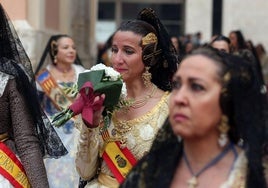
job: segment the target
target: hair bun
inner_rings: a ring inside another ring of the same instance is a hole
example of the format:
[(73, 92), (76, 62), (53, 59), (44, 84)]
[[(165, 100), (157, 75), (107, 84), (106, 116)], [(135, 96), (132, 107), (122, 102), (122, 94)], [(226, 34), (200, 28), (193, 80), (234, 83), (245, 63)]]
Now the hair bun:
[(152, 8), (145, 8), (143, 9), (142, 9), (138, 15), (138, 19), (141, 20), (151, 23), (149, 22), (152, 22), (148, 20), (152, 20), (157, 18), (157, 16), (155, 12)]

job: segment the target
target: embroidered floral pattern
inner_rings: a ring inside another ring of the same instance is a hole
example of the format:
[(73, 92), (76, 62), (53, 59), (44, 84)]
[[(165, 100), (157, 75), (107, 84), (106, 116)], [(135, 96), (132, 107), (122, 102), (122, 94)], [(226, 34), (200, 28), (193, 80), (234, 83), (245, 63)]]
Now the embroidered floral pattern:
[[(128, 132), (125, 133), (126, 143), (126, 145), (134, 155), (135, 156), (137, 160), (141, 159), (149, 150), (156, 134), (158, 130), (164, 122), (167, 117), (168, 113), (168, 100), (169, 94), (170, 93), (166, 92), (159, 103), (151, 110), (142, 116), (128, 121), (124, 121), (124, 123), (126, 123), (128, 127), (131, 127)], [(116, 127), (118, 123), (122, 123), (122, 121), (118, 121), (115, 116), (113, 116), (111, 125), (108, 130), (110, 135), (112, 135), (111, 132), (114, 126)], [(109, 175), (113, 175), (112, 174), (105, 163), (104, 161), (101, 168), (101, 172)], [(102, 141), (101, 145), (105, 144)]]

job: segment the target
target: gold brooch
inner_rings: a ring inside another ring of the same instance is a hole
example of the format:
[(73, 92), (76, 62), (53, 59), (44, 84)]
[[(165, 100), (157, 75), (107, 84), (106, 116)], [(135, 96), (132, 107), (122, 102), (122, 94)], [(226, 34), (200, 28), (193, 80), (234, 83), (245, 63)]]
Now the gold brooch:
[(148, 44), (154, 43), (158, 43), (156, 42), (158, 41), (156, 35), (153, 33), (152, 32), (148, 33), (145, 37), (142, 38), (142, 45), (144, 46)]

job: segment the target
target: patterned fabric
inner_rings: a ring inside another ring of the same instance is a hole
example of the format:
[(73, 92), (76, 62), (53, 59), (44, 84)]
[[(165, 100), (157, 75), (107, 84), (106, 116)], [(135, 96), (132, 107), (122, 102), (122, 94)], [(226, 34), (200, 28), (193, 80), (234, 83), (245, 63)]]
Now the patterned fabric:
[[(10, 80), (6, 83), (7, 79), (0, 79), (0, 87), (1, 93), (0, 98), (0, 118), (0, 133), (8, 133), (9, 137), (9, 140), (5, 141), (5, 144), (18, 155), (25, 169), (27, 177), (29, 178), (30, 183), (33, 188), (48, 187), (47, 177), (42, 157), (59, 157), (67, 153), (67, 151), (61, 142), (47, 118), (41, 109), (37, 97), (37, 93), (34, 81), (34, 76), (31, 63), (27, 55), (12, 23), (1, 4), (0, 5), (0, 72), (11, 75)], [(7, 187), (5, 184), (3, 187)]]
[[(0, 112), (1, 116), (0, 121), (0, 134), (7, 132), (10, 138), (4, 142), (13, 152), (19, 156), (30, 182), (33, 188), (48, 187), (47, 178), (45, 169), (44, 164), (40, 162), (43, 161), (38, 138), (34, 130), (34, 125), (33, 120), (30, 114), (24, 98), (21, 94), (17, 89), (17, 85), (15, 79), (9, 79), (5, 87), (3, 94), (0, 98)], [(6, 187), (6, 184), (0, 183), (0, 187)], [(1, 177), (3, 182), (7, 182)]]
[[(29, 83), (29, 77), (25, 73), (21, 66), (13, 60), (8, 59), (4, 57), (2, 59), (0, 56), (0, 71), (2, 75), (6, 74), (16, 81), (17, 88), (20, 93), (25, 101), (25, 105), (27, 106), (29, 115), (33, 118), (33, 123), (35, 126), (34, 128), (37, 134), (39, 141), (42, 154), (45, 158), (49, 157), (53, 158), (57, 158), (66, 154), (67, 152), (66, 148), (63, 145), (60, 139), (57, 135), (54, 129), (50, 123), (47, 117), (41, 108), (38, 101), (37, 92), (35, 84)], [(1, 83), (2, 86), (6, 85), (6, 78), (4, 78), (3, 81), (5, 83)]]
[[(167, 120), (163, 127), (159, 131), (148, 155), (144, 156), (128, 175), (125, 181), (119, 188), (155, 188), (153, 187), (163, 188), (170, 187), (171, 182), (177, 166), (180, 159), (181, 154), (180, 147), (178, 147), (181, 138), (179, 138), (174, 135), (170, 125)], [(245, 155), (245, 151), (241, 151), (238, 156), (236, 160), (228, 178), (219, 188), (246, 188), (246, 181), (248, 166), (248, 161)], [(268, 172), (268, 160), (264, 160), (264, 172), (267, 176)]]
[[(51, 159), (49, 158), (44, 160), (49, 182), (51, 188), (62, 188), (60, 187), (69, 188), (77, 188), (79, 181), (79, 176), (75, 169), (75, 157), (77, 144), (79, 136), (79, 130), (75, 126), (74, 120), (70, 120), (61, 127), (55, 129), (58, 135), (61, 139), (63, 143), (68, 151), (68, 154), (58, 159)], [(40, 96), (42, 105), (47, 115), (50, 117), (59, 111), (55, 107), (50, 99), (41, 91)], [(72, 65), (75, 70), (77, 78), (79, 73), (84, 71), (84, 67), (77, 65)], [(64, 88), (72, 87), (74, 83), (64, 83), (57, 81), (59, 86), (63, 89)], [(37, 89), (41, 90), (41, 86), (37, 85)], [(50, 70), (50, 66), (47, 66), (47, 69)], [(73, 98), (73, 95), (68, 97)]]
[(237, 159), (231, 172), (227, 181), (223, 183), (220, 187), (221, 188), (242, 188), (246, 187), (246, 183), (247, 169), (247, 159), (244, 152), (241, 152)]
[[(138, 160), (142, 158), (149, 150), (157, 132), (160, 128), (165, 120), (168, 114), (168, 99), (170, 93), (166, 92), (158, 103), (150, 111), (139, 117), (128, 121), (118, 121), (114, 113), (113, 115), (111, 123), (108, 128), (108, 132), (112, 138), (116, 136), (115, 129), (118, 125), (123, 123), (127, 127), (130, 129), (124, 134), (126, 139), (126, 145), (128, 148), (136, 158)], [(96, 171), (98, 167), (98, 153), (101, 153), (103, 150), (104, 142), (102, 138), (99, 133), (99, 129), (90, 129), (83, 127), (80, 137), (78, 150), (76, 162), (76, 166), (78, 171), (80, 175), (83, 179), (88, 180), (92, 179), (96, 175)], [(103, 174), (108, 175), (107, 179), (113, 177), (113, 175), (104, 161), (102, 161), (100, 168), (100, 173)], [(104, 187), (111, 187), (106, 184), (104, 185), (99, 183), (100, 179), (95, 179), (88, 183), (86, 187), (95, 187), (99, 186)], [(100, 181), (105, 182), (103, 179)]]
[(158, 132), (154, 141), (151, 148), (150, 152), (141, 159), (128, 175), (125, 181), (121, 186), (127, 188), (136, 188), (134, 187), (149, 188), (158, 187), (160, 188), (169, 187), (173, 176), (175, 172), (179, 157), (178, 157), (180, 153), (178, 145), (178, 139), (173, 133), (170, 127), (167, 120), (162, 127)]

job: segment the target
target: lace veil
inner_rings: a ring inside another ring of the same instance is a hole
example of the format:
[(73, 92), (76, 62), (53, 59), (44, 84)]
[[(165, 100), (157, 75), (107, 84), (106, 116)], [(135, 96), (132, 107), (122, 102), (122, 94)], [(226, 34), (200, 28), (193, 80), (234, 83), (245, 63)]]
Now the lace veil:
[(146, 22), (152, 26), (155, 30), (157, 34), (158, 42), (158, 49), (162, 52), (160, 55), (162, 59), (162, 62), (158, 63), (151, 67), (151, 71), (153, 76), (152, 81), (158, 83), (158, 86), (164, 90), (171, 90), (171, 80), (173, 75), (176, 71), (179, 63), (181, 59), (177, 54), (175, 49), (172, 43), (171, 38), (167, 30), (159, 18), (154, 10), (150, 8), (143, 8), (139, 13), (137, 19)]
[[(223, 114), (228, 116), (228, 123), (230, 126), (229, 137), (232, 142), (240, 146), (244, 149), (248, 161), (247, 168), (247, 172), (246, 187), (266, 187), (264, 170), (262, 162), (268, 157), (268, 152), (267, 99), (267, 93), (261, 92), (262, 83), (260, 80), (260, 76), (250, 63), (239, 57), (218, 51), (209, 47), (202, 47), (193, 51), (192, 54), (199, 55), (203, 55), (217, 62), (221, 68), (219, 77), (223, 78), (222, 82), (223, 86), (220, 98), (220, 104)], [(173, 132), (168, 118), (158, 132), (148, 155), (145, 156), (137, 163), (128, 176), (122, 187), (133, 187), (145, 184), (146, 187), (168, 187), (176, 170), (176, 165), (183, 155), (183, 139), (178, 138)]]
[(0, 71), (15, 77), (18, 88), (25, 98), (27, 105), (34, 120), (36, 133), (38, 136), (40, 142), (40, 146), (42, 153), (44, 157), (50, 157), (57, 158), (64, 155), (68, 153), (66, 149), (51, 124), (49, 120), (42, 110), (40, 104), (38, 100), (36, 87), (35, 82), (35, 78), (33, 72), (31, 63), (28, 57), (16, 32), (12, 23), (1, 4), (0, 5)]

